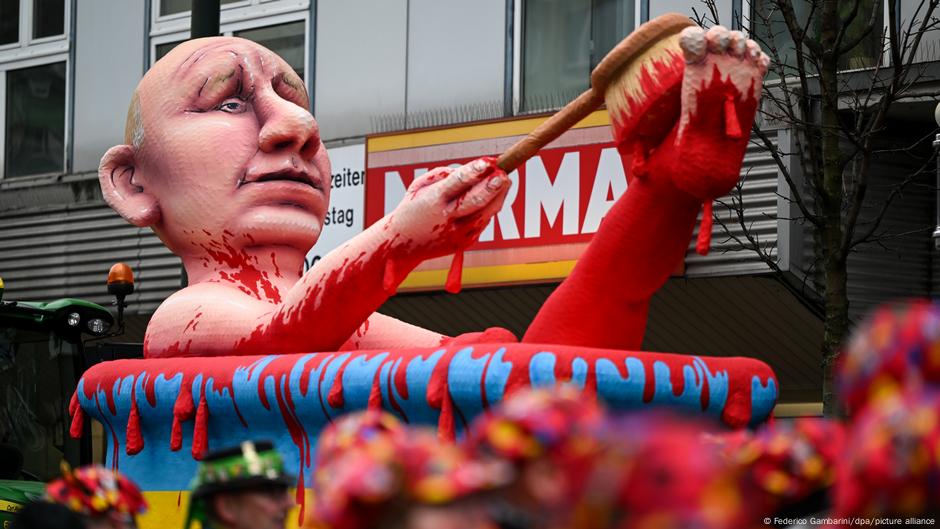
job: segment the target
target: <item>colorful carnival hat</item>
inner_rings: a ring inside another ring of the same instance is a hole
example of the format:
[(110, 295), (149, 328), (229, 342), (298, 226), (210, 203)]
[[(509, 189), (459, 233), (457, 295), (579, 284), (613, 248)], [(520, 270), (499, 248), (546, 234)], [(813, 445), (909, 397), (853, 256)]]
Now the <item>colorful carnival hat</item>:
[(97, 465), (81, 467), (73, 470), (63, 461), (62, 466), (62, 477), (47, 484), (46, 493), (51, 501), (64, 505), (74, 512), (88, 516), (118, 516), (122, 518), (130, 518), (145, 511), (147, 504), (138, 487), (124, 476), (119, 473)]
[(314, 475), (314, 505), (306, 524), (309, 527), (330, 527), (336, 529), (350, 529), (369, 526), (387, 511), (402, 489), (404, 478), (404, 470), (398, 451), (401, 438), (405, 435), (405, 429), (394, 416), (377, 410), (345, 415), (325, 429), (320, 437), (316, 451), (316, 471)]
[(525, 389), (514, 393), (490, 412), (479, 417), (471, 426), (468, 438), (468, 448), (481, 456), (494, 456), (518, 463), (543, 457), (550, 457), (559, 461), (576, 461), (596, 453), (599, 448), (596, 435), (603, 424), (606, 415), (603, 407), (594, 400), (585, 398), (577, 389), (569, 386), (561, 386), (550, 389)]
[(856, 417), (848, 439), (847, 448), (838, 460), (833, 512), (841, 516), (908, 516), (940, 514), (940, 391), (919, 392), (907, 391), (883, 399), (869, 407)]
[(807, 515), (822, 510), (814, 501), (820, 494), (825, 498), (825, 491), (835, 483), (835, 464), (842, 455), (845, 445), (845, 427), (839, 422), (821, 418), (802, 418), (792, 421), (780, 421), (762, 428), (748, 440), (726, 446), (726, 454), (742, 471), (742, 486), (747, 487), (756, 487), (756, 498), (762, 515), (775, 513), (783, 509), (799, 508), (803, 503), (808, 510)]
[(386, 437), (399, 437), (404, 435), (405, 431), (404, 425), (395, 416), (380, 410), (369, 410), (362, 412), (350, 414), (344, 416), (324, 429), (319, 438), (316, 450), (316, 464), (318, 468), (341, 455), (345, 451), (355, 446), (362, 446), (382, 439)]
[(612, 419), (602, 436), (606, 448), (594, 467), (584, 491), (575, 507), (575, 526), (583, 528), (603, 528), (638, 529), (642, 528), (675, 529), (693, 527), (707, 529), (725, 529), (746, 527), (753, 514), (747, 493), (740, 485), (735, 467), (720, 455), (720, 445), (707, 437), (716, 435), (712, 424), (686, 416), (657, 411), (636, 414)]
[(940, 306), (927, 300), (915, 300), (909, 302), (881, 307), (871, 315), (853, 336), (840, 358), (838, 373), (838, 382), (844, 403), (853, 411), (860, 409), (870, 402), (899, 392), (902, 387), (911, 388), (940, 382)]
[[(317, 468), (314, 488), (315, 506), (306, 526), (339, 529), (355, 529), (373, 527), (379, 521), (404, 516), (411, 504), (438, 505), (447, 504), (504, 483), (506, 474), (493, 473), (493, 467), (484, 467), (473, 461), (455, 445), (440, 441), (432, 430), (412, 429), (392, 432), (385, 430), (376, 431), (365, 427), (377, 434), (366, 438), (354, 434), (348, 438), (359, 440), (338, 449), (328, 449), (333, 456), (325, 459), (318, 455), (323, 464)], [(372, 420), (352, 415), (347, 421), (352, 431)], [(339, 421), (338, 429), (348, 428)]]
[(271, 442), (265, 441), (256, 442), (244, 441), (239, 446), (208, 453), (200, 463), (192, 483), (189, 508), (183, 527), (188, 529), (196, 519), (204, 526), (207, 519), (206, 498), (217, 493), (273, 487), (288, 487), (295, 483), (295, 477), (288, 475), (285, 471), (283, 459)]

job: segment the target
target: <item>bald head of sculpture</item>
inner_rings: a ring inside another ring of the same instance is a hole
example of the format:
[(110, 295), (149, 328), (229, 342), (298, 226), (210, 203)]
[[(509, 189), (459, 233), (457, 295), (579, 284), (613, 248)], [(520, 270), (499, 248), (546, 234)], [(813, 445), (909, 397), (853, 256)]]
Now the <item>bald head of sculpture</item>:
[(318, 239), (329, 199), (330, 165), (316, 123), (309, 111), (309, 101), (303, 82), (282, 58), (254, 42), (232, 37), (215, 37), (184, 42), (155, 64), (137, 85), (128, 113), (124, 143), (110, 149), (100, 161), (99, 179), (106, 202), (133, 225), (152, 228), (169, 248), (183, 258), (219, 250), (220, 244), (238, 251), (250, 247), (281, 247), (305, 253)]

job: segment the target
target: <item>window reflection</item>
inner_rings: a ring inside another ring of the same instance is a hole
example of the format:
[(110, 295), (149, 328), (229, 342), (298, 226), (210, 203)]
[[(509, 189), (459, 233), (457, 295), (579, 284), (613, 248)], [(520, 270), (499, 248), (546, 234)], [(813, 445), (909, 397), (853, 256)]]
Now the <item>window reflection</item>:
[[(796, 53), (792, 38), (776, 0), (753, 0), (752, 31), (763, 48), (773, 60), (775, 52), (787, 76), (799, 74), (796, 70)], [(876, 13), (875, 28), (851, 50), (840, 57), (838, 67), (843, 70), (875, 67), (880, 62), (881, 54), (881, 39), (884, 23), (883, 12)], [(865, 30), (870, 16), (876, 6), (875, 0), (859, 0), (861, 4), (856, 17), (852, 20), (847, 29), (845, 39), (851, 41), (860, 37)], [(806, 0), (793, 0), (794, 13), (799, 24), (804, 27), (812, 11), (811, 4)], [(810, 38), (818, 38), (819, 30), (818, 9), (816, 15), (809, 25)], [(851, 3), (839, 3), (838, 8), (842, 20), (847, 20), (851, 12)], [(811, 75), (815, 74), (815, 68), (807, 62), (807, 74)], [(768, 75), (773, 78), (780, 77), (773, 67)]]
[(6, 132), (6, 161), (5, 176), (9, 177), (62, 172), (64, 167), (65, 107), (65, 81), (66, 67), (64, 62), (60, 62), (31, 68), (7, 71)]
[(554, 109), (564, 105), (589, 87), (591, 69), (621, 40), (634, 28), (634, 0), (528, 0), (524, 3), (522, 55), (522, 111), (533, 111)]

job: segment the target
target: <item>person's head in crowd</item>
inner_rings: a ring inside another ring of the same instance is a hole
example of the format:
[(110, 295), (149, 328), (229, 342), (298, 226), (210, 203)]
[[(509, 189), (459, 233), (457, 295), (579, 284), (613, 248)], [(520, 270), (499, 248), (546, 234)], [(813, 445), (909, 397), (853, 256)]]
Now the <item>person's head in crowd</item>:
[(184, 529), (189, 529), (195, 521), (199, 521), (203, 528), (222, 529), (284, 529), (289, 512), (296, 503), (289, 493), (288, 487), (295, 483), (295, 479), (286, 473), (282, 457), (269, 441), (256, 442), (246, 441), (235, 447), (209, 452), (200, 463), (191, 487), (189, 508), (184, 524)]
[(520, 390), (507, 397), (505, 401), (477, 419), (470, 427), (466, 447), (481, 462), (507, 461), (514, 469), (515, 479), (491, 504), (492, 516), (501, 527), (541, 527), (548, 523), (562, 523), (570, 513), (570, 508), (579, 494), (600, 450), (597, 434), (604, 421), (605, 411), (597, 401), (570, 386)]
[(840, 397), (850, 413), (855, 413), (871, 403), (890, 397), (903, 389), (915, 391), (933, 384), (940, 384), (940, 305), (929, 300), (914, 300), (908, 302), (886, 305), (876, 310), (854, 333), (839, 358), (837, 381)]
[(927, 516), (940, 519), (940, 391), (914, 391), (897, 394), (880, 400), (854, 417), (844, 453), (838, 458), (834, 494), (834, 513), (843, 516), (877, 517), (892, 516)]
[(394, 416), (386, 412), (375, 410), (368, 410), (361, 412), (353, 413), (345, 415), (324, 429), (318, 439), (315, 458), (317, 469), (335, 459), (351, 448), (359, 446), (366, 446), (372, 443), (379, 443), (386, 439), (398, 439), (406, 434), (405, 425)]
[(507, 472), (494, 472), (494, 467), (481, 467), (456, 445), (440, 441), (431, 430), (415, 428), (405, 429), (390, 415), (379, 412), (368, 412), (344, 417), (326, 430), (318, 447), (314, 492), (315, 504), (306, 527), (338, 529), (478, 529), (490, 527), (478, 495), (504, 483), (508, 478)]
[(706, 438), (717, 433), (712, 423), (691, 417), (656, 411), (646, 411), (610, 419), (601, 437), (604, 449), (576, 506), (573, 526), (582, 529), (649, 529), (728, 529), (744, 527), (754, 517), (748, 491), (742, 489), (736, 468), (720, 455), (720, 446)]
[(89, 529), (124, 529), (136, 527), (136, 516), (144, 512), (148, 506), (139, 488), (131, 481), (120, 473), (95, 465), (71, 469), (63, 463), (63, 476), (50, 482), (46, 488), (47, 497), (53, 502), (63, 505), (81, 516)]
[(10, 529), (86, 529), (81, 516), (64, 505), (44, 500), (27, 503), (13, 518)]
[(793, 420), (780, 420), (762, 427), (752, 436), (740, 442), (732, 442), (722, 450), (728, 459), (741, 470), (742, 485), (752, 492), (751, 499), (756, 510), (761, 516), (774, 515), (784, 518), (792, 518), (824, 512), (829, 506), (829, 491), (835, 481), (835, 465), (845, 450), (845, 428), (841, 422), (822, 418), (802, 418)]

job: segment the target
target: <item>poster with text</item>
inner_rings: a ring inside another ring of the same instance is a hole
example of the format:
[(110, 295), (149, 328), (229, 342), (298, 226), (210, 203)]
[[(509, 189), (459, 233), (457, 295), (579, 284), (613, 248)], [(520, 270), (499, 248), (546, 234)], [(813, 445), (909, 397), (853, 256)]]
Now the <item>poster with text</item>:
[(327, 149), (332, 166), (330, 178), (331, 188), (330, 200), (320, 237), (316, 245), (308, 252), (305, 263), (305, 269), (309, 269), (315, 263), (329, 252), (362, 231), (364, 224), (365, 148), (364, 143)]

